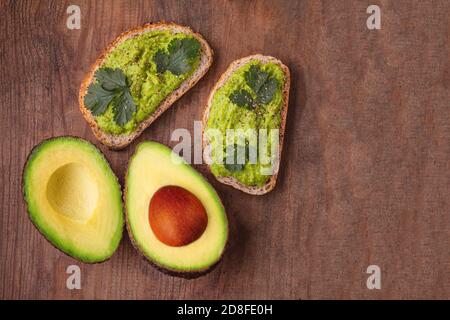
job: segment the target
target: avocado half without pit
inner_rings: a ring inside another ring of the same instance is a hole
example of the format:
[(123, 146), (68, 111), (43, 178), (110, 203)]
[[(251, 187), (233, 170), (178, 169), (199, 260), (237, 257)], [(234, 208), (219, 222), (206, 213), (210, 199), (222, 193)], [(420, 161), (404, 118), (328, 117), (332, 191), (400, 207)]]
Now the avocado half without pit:
[(116, 250), (121, 240), (124, 221), (121, 197), (121, 189), (117, 179), (104, 156), (94, 145), (82, 139), (73, 137), (57, 137), (43, 142), (34, 148), (29, 157), (23, 171), (23, 191), (30, 218), (39, 231), (56, 247), (65, 253), (81, 261), (88, 263), (100, 262), (108, 259)]
[(208, 272), (220, 261), (226, 246), (228, 235), (228, 223), (226, 213), (219, 197), (211, 185), (205, 180), (203, 176), (167, 147), (155, 142), (143, 142), (138, 147), (130, 161), (126, 177), (125, 202), (127, 217), (127, 225), (131, 240), (136, 248), (155, 266), (162, 271), (172, 275), (188, 278), (194, 278)]

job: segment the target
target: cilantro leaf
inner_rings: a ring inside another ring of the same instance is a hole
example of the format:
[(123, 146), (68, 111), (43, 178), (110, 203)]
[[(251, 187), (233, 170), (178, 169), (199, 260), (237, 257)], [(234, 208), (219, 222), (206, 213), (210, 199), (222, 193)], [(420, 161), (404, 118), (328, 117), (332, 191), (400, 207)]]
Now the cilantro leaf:
[(258, 93), (261, 88), (267, 80), (269, 78), (269, 74), (266, 72), (261, 71), (259, 67), (255, 65), (251, 65), (249, 69), (245, 74), (244, 77), (248, 86), (254, 91), (252, 92)]
[(115, 96), (117, 94), (113, 91), (106, 90), (98, 83), (94, 83), (89, 86), (88, 91), (84, 99), (84, 102), (86, 106), (91, 112), (94, 116), (98, 116), (104, 114), (108, 106)]
[(232, 102), (240, 107), (243, 107), (249, 110), (253, 108), (253, 99), (251, 95), (247, 90), (243, 89), (235, 91), (230, 95), (230, 99)]
[(134, 103), (133, 99), (129, 90), (124, 90), (120, 95), (116, 97), (114, 108), (114, 120), (118, 125), (123, 126), (131, 120), (132, 116), (136, 110), (136, 106)]
[(192, 38), (185, 38), (181, 39), (174, 39), (170, 42), (168, 47), (167, 52), (160, 50), (154, 55), (153, 59), (156, 65), (158, 73), (163, 73), (167, 70), (177, 76), (189, 72), (192, 68), (192, 62), (199, 54), (201, 45), (196, 39)]
[(103, 115), (111, 104), (113, 104), (114, 121), (120, 126), (122, 126), (129, 122), (136, 110), (136, 106), (133, 100), (126, 77), (123, 71), (118, 68), (114, 69), (110, 68), (101, 68), (96, 71), (95, 76), (96, 81), (90, 84), (88, 91), (84, 99), (85, 106), (95, 116)]
[(260, 88), (257, 94), (256, 102), (259, 104), (265, 104), (269, 103), (272, 99), (278, 87), (278, 81), (274, 78), (268, 78), (263, 84)]
[(168, 66), (170, 62), (169, 55), (163, 51), (161, 50), (160, 50), (156, 52), (153, 58), (154, 61), (156, 65), (157, 72), (160, 73), (164, 73), (168, 68)]
[(247, 109), (254, 109), (258, 105), (267, 104), (272, 100), (275, 93), (278, 87), (278, 80), (275, 78), (270, 76), (268, 72), (262, 71), (257, 65), (251, 65), (248, 71), (245, 72), (244, 77), (247, 85), (250, 87), (256, 98), (253, 98), (251, 94), (244, 89), (237, 90), (232, 93), (229, 98), (235, 104), (241, 107), (245, 107)]
[(244, 167), (244, 164), (231, 164), (225, 163), (224, 165), (227, 170), (231, 172), (235, 172), (242, 171)]
[(107, 90), (115, 90), (127, 86), (126, 79), (121, 69), (117, 68), (116, 69), (108, 68), (101, 68), (96, 71), (95, 76), (98, 82), (101, 83), (102, 87)]
[(242, 171), (248, 159), (248, 150), (245, 146), (238, 144), (228, 145), (226, 149), (226, 154), (224, 163), (224, 167), (229, 171), (233, 172)]

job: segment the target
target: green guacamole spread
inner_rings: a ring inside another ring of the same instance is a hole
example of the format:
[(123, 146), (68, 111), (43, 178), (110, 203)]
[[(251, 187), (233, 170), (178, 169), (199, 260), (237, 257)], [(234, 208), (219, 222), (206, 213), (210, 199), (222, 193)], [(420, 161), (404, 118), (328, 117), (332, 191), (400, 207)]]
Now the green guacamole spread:
[(160, 50), (166, 50), (171, 40), (175, 39), (192, 38), (191, 36), (180, 33), (173, 33), (169, 31), (151, 31), (126, 40), (120, 44), (109, 54), (108, 54), (100, 68), (106, 67), (113, 68), (120, 68), (124, 73), (130, 86), (130, 91), (137, 109), (131, 120), (122, 127), (115, 123), (113, 109), (113, 101), (108, 107), (105, 113), (95, 117), (100, 128), (104, 131), (113, 134), (125, 134), (132, 131), (144, 120), (155, 111), (161, 102), (173, 91), (178, 88), (183, 81), (193, 74), (198, 67), (200, 59), (200, 55), (195, 58), (190, 71), (184, 74), (177, 76), (166, 70), (163, 74), (158, 74), (156, 68), (153, 58), (156, 52)]
[[(213, 97), (212, 103), (206, 129), (219, 129), (222, 135), (226, 135), (226, 129), (269, 129), (280, 129), (281, 122), (282, 94), (282, 88), (285, 82), (285, 76), (283, 71), (280, 66), (274, 63), (268, 63), (264, 64), (256, 60), (241, 67), (234, 72), (222, 87), (217, 90)], [(256, 65), (263, 71), (269, 73), (269, 75), (277, 80), (278, 86), (272, 99), (269, 103), (263, 104), (255, 109), (249, 109), (238, 106), (230, 101), (230, 95), (237, 90), (245, 89), (251, 91), (245, 80), (245, 73), (250, 69), (251, 65)], [(255, 163), (246, 163), (242, 170), (236, 171), (229, 171), (224, 164), (214, 161), (216, 148), (220, 147), (215, 143), (214, 139), (210, 139), (212, 150), (212, 156), (213, 162), (211, 166), (211, 170), (214, 175), (219, 177), (224, 176), (230, 176), (235, 178), (242, 183), (248, 186), (263, 186), (271, 176), (260, 173), (264, 165), (259, 160)], [(271, 144), (270, 138), (266, 149), (270, 150)], [(223, 143), (223, 153), (226, 153), (226, 143)]]

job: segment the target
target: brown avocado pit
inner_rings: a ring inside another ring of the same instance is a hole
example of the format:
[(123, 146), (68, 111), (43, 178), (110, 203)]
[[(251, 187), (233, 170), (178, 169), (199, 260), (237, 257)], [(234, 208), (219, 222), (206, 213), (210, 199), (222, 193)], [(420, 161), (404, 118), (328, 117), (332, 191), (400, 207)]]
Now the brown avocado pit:
[(185, 246), (197, 240), (204, 232), (208, 223), (208, 217), (205, 208), (196, 196), (184, 188), (177, 186), (164, 186), (157, 190), (150, 201), (149, 208), (149, 221), (152, 231), (159, 240), (168, 246), (177, 247)]

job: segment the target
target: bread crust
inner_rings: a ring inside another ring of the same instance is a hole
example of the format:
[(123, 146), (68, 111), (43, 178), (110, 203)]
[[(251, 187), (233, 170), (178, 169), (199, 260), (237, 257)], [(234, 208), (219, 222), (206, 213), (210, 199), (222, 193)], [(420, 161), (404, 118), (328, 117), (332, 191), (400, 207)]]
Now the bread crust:
[[(206, 107), (203, 114), (202, 125), (202, 137), (203, 150), (210, 150), (210, 143), (205, 133), (205, 129), (207, 124), (214, 94), (215, 94), (218, 89), (223, 86), (230, 77), (237, 69), (253, 60), (257, 60), (263, 63), (271, 62), (279, 65), (285, 75), (286, 80), (282, 89), (282, 95), (281, 122), (279, 132), (279, 154), (278, 161), (275, 165), (276, 168), (279, 168), (282, 152), (287, 114), (288, 110), (290, 83), (290, 72), (288, 67), (279, 60), (271, 56), (266, 56), (259, 54), (255, 54), (234, 61), (221, 76), (213, 88), (209, 95)], [(220, 182), (252, 195), (262, 195), (272, 191), (276, 184), (278, 173), (276, 169), (276, 173), (270, 177), (266, 183), (262, 187), (254, 186), (248, 186), (243, 184), (233, 177), (214, 177)], [(204, 155), (205, 159), (211, 155)]]
[[(119, 150), (125, 148), (136, 138), (156, 119), (204, 76), (210, 67), (213, 61), (213, 52), (206, 40), (198, 33), (194, 32), (191, 28), (171, 22), (158, 22), (143, 25), (124, 32), (114, 39), (104, 50), (91, 67), (81, 84), (79, 95), (79, 103), (81, 112), (91, 128), (95, 136), (101, 143), (114, 150)], [(94, 79), (95, 72), (102, 64), (105, 59), (119, 44), (128, 39), (141, 34), (156, 30), (169, 30), (178, 33), (182, 33), (191, 35), (199, 41), (201, 45), (201, 56), (199, 65), (195, 72), (161, 102), (157, 109), (146, 119), (139, 124), (136, 129), (130, 133), (117, 135), (104, 132), (98, 125), (94, 117), (84, 104), (84, 98), (87, 93), (88, 88)]]

